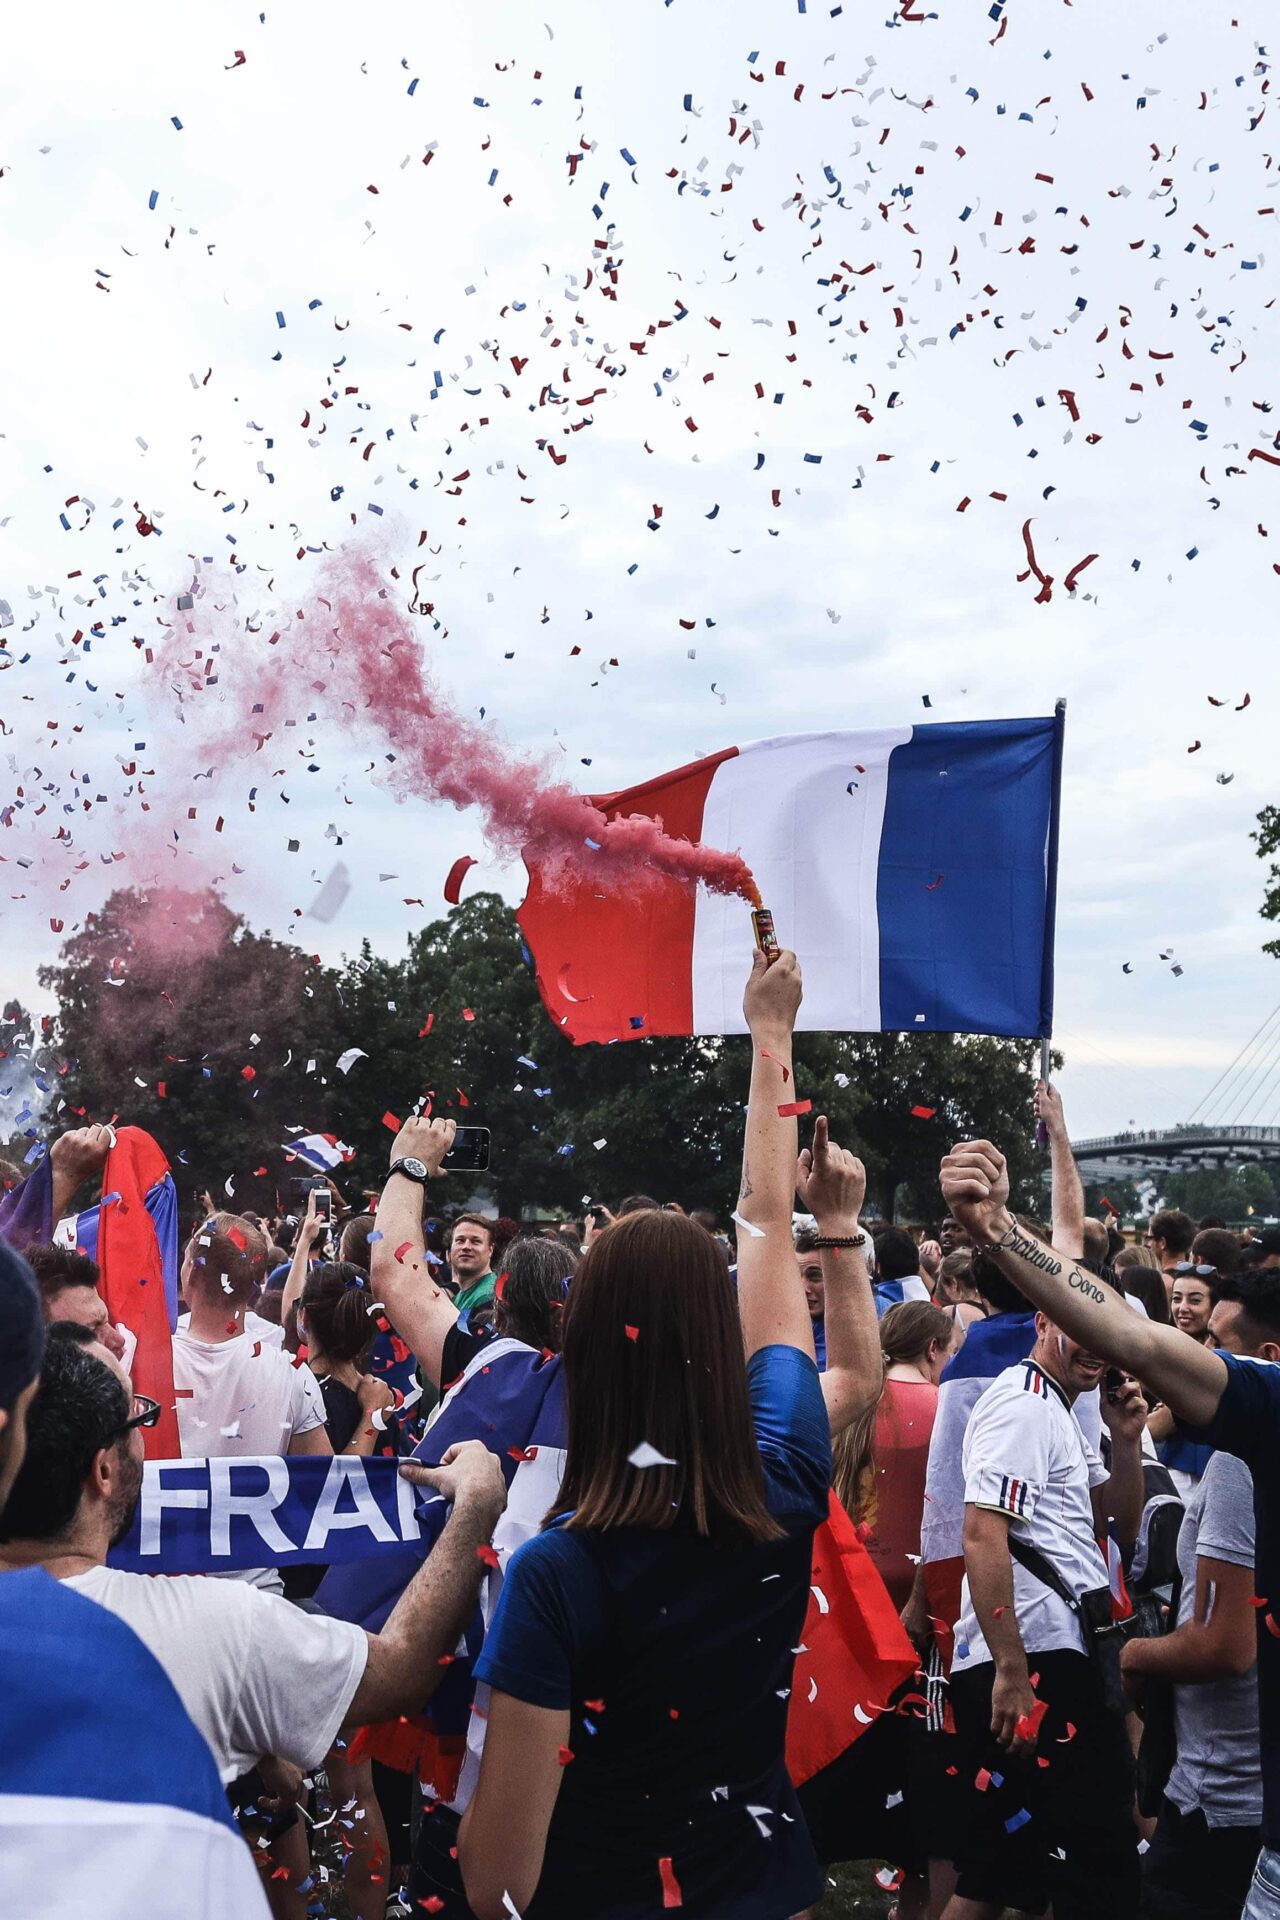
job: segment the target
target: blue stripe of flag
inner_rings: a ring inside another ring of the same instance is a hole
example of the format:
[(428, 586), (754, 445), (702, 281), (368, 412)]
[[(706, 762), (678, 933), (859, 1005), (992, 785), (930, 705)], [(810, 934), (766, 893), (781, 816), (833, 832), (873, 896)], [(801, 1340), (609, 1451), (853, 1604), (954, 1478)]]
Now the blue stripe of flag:
[(1051, 1032), (1053, 916), (1057, 849), (1056, 823), (1062, 717), (921, 726), (890, 754), (886, 804), (879, 851), (877, 895), (880, 949), (881, 1030), (972, 1032), (1028, 1037)]

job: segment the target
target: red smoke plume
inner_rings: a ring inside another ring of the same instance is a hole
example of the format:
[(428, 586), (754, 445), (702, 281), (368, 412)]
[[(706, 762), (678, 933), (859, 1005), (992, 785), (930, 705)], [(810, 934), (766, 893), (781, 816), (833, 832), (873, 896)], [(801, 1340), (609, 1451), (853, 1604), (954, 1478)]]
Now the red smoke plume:
[[(544, 885), (587, 881), (641, 883), (652, 872), (701, 882), (712, 891), (758, 900), (752, 874), (740, 856), (666, 835), (660, 821), (637, 816), (610, 820), (575, 789), (551, 779), (546, 766), (495, 740), (493, 733), (462, 717), (431, 683), (415, 633), (367, 555), (353, 551), (329, 566), (313, 605), (299, 609), (289, 628), (255, 636), (242, 631), (174, 634), (157, 662), (190, 712), (192, 698), (222, 707), (214, 747), (222, 763), (253, 755), (280, 724), (321, 703), (330, 723), (359, 729), (397, 756), (385, 780), (400, 794), (479, 808), (488, 845), (502, 858), (526, 854), (541, 866)], [(200, 638), (217, 640), (220, 651), (211, 659)]]

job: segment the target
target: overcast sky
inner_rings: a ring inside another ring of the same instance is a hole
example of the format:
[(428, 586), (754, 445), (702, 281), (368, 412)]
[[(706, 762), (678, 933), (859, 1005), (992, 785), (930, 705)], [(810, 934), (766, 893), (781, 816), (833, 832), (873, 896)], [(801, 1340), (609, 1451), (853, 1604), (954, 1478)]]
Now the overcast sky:
[[(229, 621), (303, 604), (324, 544), (370, 546), (437, 610), (416, 622), (437, 680), (458, 705), (587, 790), (610, 791), (729, 744), (789, 731), (1043, 713), (1069, 698), (1056, 987), (1065, 1101), (1077, 1135), (1183, 1118), (1280, 997), (1280, 969), (1260, 952), (1262, 871), (1248, 837), (1259, 807), (1274, 797), (1274, 639), (1280, 587), (1280, 466), (1247, 455), (1276, 448), (1276, 172), (1259, 0), (945, 8), (918, 18), (826, 0), (640, 0), (627, 8), (564, 0), (468, 7), (81, 3), (7, 20), (0, 167), (7, 360), (0, 424), (0, 592), (15, 614), (0, 682), (0, 805), (24, 798), (0, 841), (6, 991), (43, 1007), (34, 971), (115, 885), (161, 870), (190, 886), (219, 881), (249, 920), (334, 959), (367, 936), (388, 954), (437, 911), (452, 859), (486, 853), (476, 820), (425, 800), (397, 803), (375, 783), (379, 741), (316, 726), (248, 814), (257, 767), (232, 762), (213, 779), (144, 658), (208, 555), (239, 599)], [(336, 920), (295, 919), (340, 857), (356, 883)], [(486, 863), (467, 879), (520, 899), (524, 871)], [(1027, 519), (1053, 598), (1037, 606), (1020, 532)], [(1280, 1094), (1260, 1085), (1245, 1119), (1277, 1118)]]

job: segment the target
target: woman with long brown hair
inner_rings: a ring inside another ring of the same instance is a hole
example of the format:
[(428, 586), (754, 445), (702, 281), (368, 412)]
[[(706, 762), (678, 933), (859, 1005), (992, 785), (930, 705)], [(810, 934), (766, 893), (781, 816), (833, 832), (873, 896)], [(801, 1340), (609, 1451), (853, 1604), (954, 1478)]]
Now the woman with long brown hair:
[[(794, 955), (767, 964), (758, 953), (744, 1001), (754, 1056), (741, 1196), (738, 1300), (715, 1245), (698, 1225), (668, 1210), (632, 1213), (598, 1235), (574, 1279), (563, 1319), (568, 1450), (562, 1489), (543, 1531), (514, 1554), (477, 1669), (488, 1727), (475, 1795), (458, 1831), (458, 1855), (470, 1909), (478, 1919), (639, 1920), (679, 1905), (687, 1915), (739, 1920), (784, 1920), (818, 1896), (822, 1880), (783, 1763), (787, 1692), (807, 1602), (812, 1534), (827, 1512), (831, 1443), (803, 1293), (796, 1284), (789, 1223), (797, 1165), (790, 1041), (801, 988)], [(850, 1157), (828, 1147), (821, 1124), (809, 1193), (825, 1237), (857, 1243)]]

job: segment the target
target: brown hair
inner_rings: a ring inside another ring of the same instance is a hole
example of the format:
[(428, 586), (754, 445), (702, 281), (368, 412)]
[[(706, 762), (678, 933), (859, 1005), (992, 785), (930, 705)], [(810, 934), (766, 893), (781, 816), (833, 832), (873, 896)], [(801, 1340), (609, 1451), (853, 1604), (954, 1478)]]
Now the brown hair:
[(951, 1315), (943, 1309), (927, 1301), (915, 1300), (898, 1304), (888, 1310), (880, 1323), (880, 1342), (886, 1365), (921, 1359), (933, 1344), (949, 1345), (955, 1330)]
[(530, 1346), (555, 1353), (561, 1352), (565, 1299), (580, 1258), (574, 1248), (559, 1234), (553, 1239), (534, 1235), (515, 1239), (507, 1249), (495, 1289), (494, 1328), (498, 1334), (523, 1341)]
[(1160, 1239), (1170, 1254), (1185, 1255), (1190, 1252), (1196, 1229), (1193, 1220), (1183, 1211), (1177, 1208), (1161, 1210), (1154, 1214), (1149, 1223), (1148, 1234), (1150, 1239)]
[(298, 1311), (306, 1313), (311, 1345), (331, 1361), (357, 1361), (368, 1349), (375, 1335), (374, 1316), (369, 1313), (371, 1298), (367, 1274), (351, 1262), (325, 1262), (307, 1272), (298, 1302)]
[(196, 1229), (192, 1237), (193, 1270), (191, 1279), (206, 1298), (242, 1305), (251, 1302), (267, 1272), (268, 1242), (262, 1231), (244, 1217), (218, 1211), (204, 1220)]
[(974, 1276), (974, 1253), (972, 1247), (959, 1247), (945, 1256), (941, 1262), (935, 1298), (942, 1302), (957, 1304), (963, 1301), (977, 1301), (978, 1291)]
[[(560, 1493), (547, 1521), (564, 1517), (575, 1530), (628, 1526), (665, 1531), (685, 1522), (698, 1534), (726, 1544), (756, 1544), (780, 1539), (784, 1531), (767, 1511), (762, 1464), (754, 1436), (736, 1302), (726, 1269), (707, 1233), (680, 1214), (647, 1208), (620, 1219), (594, 1242), (573, 1280), (564, 1317), (564, 1356), (568, 1425), (566, 1462)], [(627, 1457), (644, 1442), (674, 1463), (639, 1469)]]
[(455, 1217), (449, 1226), (450, 1241), (453, 1233), (460, 1224), (471, 1224), (477, 1226), (485, 1231), (489, 1237), (492, 1247), (496, 1240), (496, 1221), (487, 1218), (475, 1212), (463, 1212)]
[(338, 1248), (340, 1261), (359, 1267), (366, 1273), (370, 1271), (371, 1257), (370, 1236), (375, 1229), (375, 1214), (365, 1212), (350, 1217), (343, 1225)]

